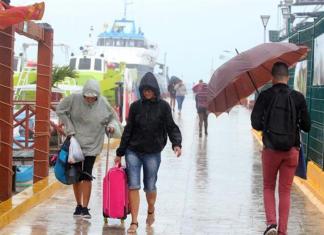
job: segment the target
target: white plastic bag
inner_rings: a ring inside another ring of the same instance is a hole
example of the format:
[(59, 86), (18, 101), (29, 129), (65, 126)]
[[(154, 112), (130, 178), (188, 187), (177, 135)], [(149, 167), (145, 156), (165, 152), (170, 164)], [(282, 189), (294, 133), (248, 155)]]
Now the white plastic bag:
[(83, 161), (84, 160), (84, 156), (80, 146), (78, 142), (75, 137), (72, 136), (70, 140), (69, 152), (68, 159), (68, 163), (72, 164)]

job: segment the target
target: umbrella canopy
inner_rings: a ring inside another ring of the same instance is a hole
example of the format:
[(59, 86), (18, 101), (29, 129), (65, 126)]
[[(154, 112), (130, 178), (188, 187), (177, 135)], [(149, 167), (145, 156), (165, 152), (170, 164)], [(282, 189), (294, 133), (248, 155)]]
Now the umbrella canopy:
[(181, 79), (175, 76), (171, 76), (170, 81), (169, 79), (169, 83), (175, 84), (181, 81)]
[(300, 46), (290, 43), (264, 43), (242, 53), (232, 58), (217, 69), (212, 76), (208, 85), (208, 110), (218, 115), (224, 112), (228, 112), (234, 106), (242, 100), (267, 83), (272, 80), (271, 70), (274, 63), (279, 62), (284, 62), (290, 67), (294, 66), (298, 61), (307, 55), (308, 48), (305, 46)]
[(192, 87), (193, 92), (196, 93), (200, 91), (202, 89), (207, 89), (207, 84), (203, 82), (200, 82), (196, 84)]

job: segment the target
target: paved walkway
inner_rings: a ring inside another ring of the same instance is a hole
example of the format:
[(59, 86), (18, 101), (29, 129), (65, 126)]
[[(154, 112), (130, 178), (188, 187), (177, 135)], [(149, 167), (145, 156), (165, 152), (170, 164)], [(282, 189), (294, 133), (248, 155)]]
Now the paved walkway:
[[(138, 234), (163, 235), (198, 235), (203, 234), (218, 235), (247, 234), (245, 235), (263, 234), (265, 226), (262, 193), (262, 183), (260, 159), (260, 147), (257, 141), (252, 137), (249, 116), (249, 111), (241, 107), (233, 109), (229, 115), (225, 114), (216, 119), (214, 115), (209, 116), (209, 136), (200, 138), (196, 129), (197, 119), (193, 102), (188, 96), (184, 102), (184, 110), (182, 115), (175, 114), (175, 119), (183, 132), (183, 155), (180, 159), (176, 159), (168, 144), (163, 154), (163, 159), (159, 175), (158, 188), (159, 193), (156, 209), (156, 222), (152, 229), (146, 230), (145, 226), (146, 210), (143, 193), (140, 211)], [(88, 221), (80, 219), (73, 219), (72, 215), (75, 205), (73, 197), (72, 188), (67, 187), (58, 192), (44, 203), (36, 207), (0, 231), (0, 234), (27, 234), (43, 235), (58, 234), (73, 234), (77, 235), (96, 234), (123, 235), (130, 222), (129, 217), (126, 221), (125, 227), (120, 226), (119, 220), (109, 220), (109, 226), (104, 225), (102, 215), (102, 182), (105, 164), (103, 151), (101, 160), (96, 166), (95, 172), (96, 178), (93, 185), (93, 192), (90, 204), (92, 219)], [(300, 191), (294, 186), (292, 194), (292, 206), (289, 227), (289, 235), (324, 235), (324, 215), (318, 211)]]

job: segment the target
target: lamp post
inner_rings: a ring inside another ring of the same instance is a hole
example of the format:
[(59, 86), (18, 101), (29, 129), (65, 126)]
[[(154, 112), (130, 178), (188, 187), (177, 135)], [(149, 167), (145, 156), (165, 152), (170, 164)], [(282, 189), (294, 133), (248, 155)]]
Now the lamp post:
[(290, 32), (291, 28), (291, 7), (289, 6), (285, 6), (281, 8), (283, 17), (285, 19), (286, 23), (286, 35), (289, 37)]
[(270, 15), (261, 15), (261, 18), (264, 29), (264, 43), (266, 43), (266, 29), (268, 22), (270, 18)]

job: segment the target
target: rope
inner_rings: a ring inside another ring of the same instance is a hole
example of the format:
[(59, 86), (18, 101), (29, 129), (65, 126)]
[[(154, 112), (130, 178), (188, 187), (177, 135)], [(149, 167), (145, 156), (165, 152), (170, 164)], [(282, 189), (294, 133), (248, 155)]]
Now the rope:
[(5, 169), (10, 172), (11, 175), (15, 174), (14, 173), (14, 171), (8, 167), (4, 166), (5, 165), (0, 164), (0, 168), (1, 167)]
[(10, 148), (13, 149), (12, 145), (6, 142), (0, 140), (0, 143), (4, 145), (6, 145)]
[(36, 108), (39, 108), (44, 109), (50, 111), (50, 108), (48, 108), (44, 106), (35, 105)]
[(10, 51), (13, 51), (11, 47), (0, 46), (0, 48), (6, 49)]
[(34, 162), (47, 162), (49, 160), (34, 160)]
[[(35, 151), (42, 153), (47, 155), (48, 153), (48, 152), (40, 150), (41, 149), (34, 148)], [(43, 160), (33, 160), (37, 162), (38, 161), (45, 161)]]
[(39, 175), (34, 174), (33, 176), (36, 178), (40, 179), (44, 179), (46, 177), (37, 176)]
[(6, 86), (2, 84), (0, 84), (0, 87), (3, 87), (12, 91), (14, 90), (12, 87)]
[(38, 86), (37, 85), (37, 89), (43, 90), (49, 92), (50, 92), (50, 89), (45, 88)]
[(49, 120), (35, 120), (35, 122), (45, 122), (47, 124), (51, 124), (51, 121)]
[(49, 132), (35, 132), (34, 137), (35, 138), (42, 137), (47, 136), (45, 137), (50, 137), (50, 136)]
[(39, 64), (39, 63), (36, 65), (43, 67), (49, 68), (50, 70), (51, 66), (43, 64)]
[(2, 101), (0, 101), (0, 103), (4, 105), (9, 106), (10, 109), (14, 106), (12, 105)]
[(52, 75), (46, 74), (37, 73), (39, 74), (37, 75), (48, 77), (50, 77)]
[(15, 126), (11, 123), (10, 123), (3, 119), (0, 119), (0, 121), (1, 121), (8, 125), (12, 128)]
[(4, 32), (5, 31), (0, 31), (0, 34), (2, 34), (11, 38), (15, 38), (14, 37), (12, 34)]
[(43, 41), (42, 43), (47, 49), (48, 47), (48, 49), (51, 53), (52, 56), (53, 52), (52, 47), (51, 49), (47, 43), (46, 45)]
[(8, 69), (8, 71), (9, 69), (12, 74), (13, 72), (13, 68), (12, 70), (11, 66), (5, 65), (7, 64), (0, 63), (0, 65)]

